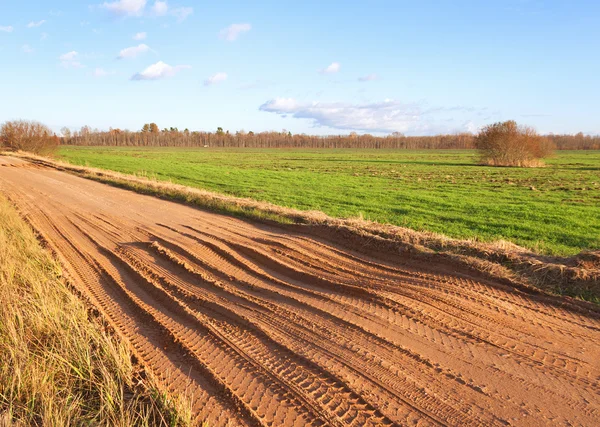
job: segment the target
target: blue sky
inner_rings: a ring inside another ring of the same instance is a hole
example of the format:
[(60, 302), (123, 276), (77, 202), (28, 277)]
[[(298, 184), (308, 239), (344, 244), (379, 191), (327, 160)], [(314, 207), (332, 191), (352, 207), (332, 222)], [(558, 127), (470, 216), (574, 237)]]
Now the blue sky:
[(19, 118), (40, 120), (58, 131), (63, 125), (75, 129), (85, 125), (103, 129), (113, 127), (134, 130), (154, 120), (161, 128), (174, 126), (194, 130), (215, 130), (217, 126), (234, 131), (290, 130), (294, 133), (343, 134), (351, 132), (385, 134), (397, 131), (410, 135), (470, 131), (490, 122), (511, 119), (536, 127), (540, 132), (600, 134), (600, 1), (555, 0), (407, 1), (234, 1), (204, 2), (188, 0), (158, 1), (150, 0), (30, 1), (0, 0), (0, 121)]

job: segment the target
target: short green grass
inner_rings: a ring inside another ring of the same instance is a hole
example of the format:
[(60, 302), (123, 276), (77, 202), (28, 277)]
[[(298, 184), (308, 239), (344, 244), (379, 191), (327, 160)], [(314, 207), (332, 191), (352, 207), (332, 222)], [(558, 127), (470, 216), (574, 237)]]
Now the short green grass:
[(92, 166), (130, 174), (143, 174), (157, 179), (306, 210), (319, 210), (336, 217), (356, 217), (441, 233), (452, 237), (477, 239), (483, 241), (508, 240), (543, 254), (572, 255), (586, 249), (600, 249), (600, 151), (558, 152), (555, 157), (547, 160), (547, 167), (531, 169), (486, 167), (477, 165), (477, 152), (453, 150), (408, 151), (367, 150), (212, 149), (91, 147), (69, 147), (60, 147), (57, 157), (74, 164)]

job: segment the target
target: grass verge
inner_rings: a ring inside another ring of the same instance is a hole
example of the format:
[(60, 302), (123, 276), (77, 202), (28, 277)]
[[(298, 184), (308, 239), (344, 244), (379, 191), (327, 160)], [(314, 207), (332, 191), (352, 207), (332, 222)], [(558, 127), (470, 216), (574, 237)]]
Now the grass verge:
[(189, 424), (191, 416), (184, 401), (159, 392), (153, 379), (143, 374), (133, 362), (128, 346), (112, 334), (102, 322), (71, 290), (62, 275), (60, 266), (40, 244), (33, 231), (23, 220), (7, 200), (0, 196), (0, 361), (0, 426), (21, 425), (65, 426), (69, 425), (142, 426), (173, 426)]
[(360, 218), (350, 219), (335, 218), (318, 211), (303, 211), (245, 198), (234, 197), (177, 184), (88, 167), (77, 166), (23, 153), (12, 155), (25, 159), (37, 165), (72, 173), (82, 177), (133, 191), (187, 204), (216, 212), (270, 223), (274, 222), (284, 227), (347, 244), (354, 249), (366, 252), (377, 252), (394, 257), (401, 256), (445, 265), (451, 270), (460, 267), (494, 279), (501, 279), (528, 292), (544, 292), (557, 295), (572, 297), (600, 304), (600, 251), (585, 251), (573, 256), (564, 257), (544, 255), (536, 253), (507, 241), (485, 242), (474, 240), (451, 238), (437, 233), (413, 230), (409, 228), (369, 221)]

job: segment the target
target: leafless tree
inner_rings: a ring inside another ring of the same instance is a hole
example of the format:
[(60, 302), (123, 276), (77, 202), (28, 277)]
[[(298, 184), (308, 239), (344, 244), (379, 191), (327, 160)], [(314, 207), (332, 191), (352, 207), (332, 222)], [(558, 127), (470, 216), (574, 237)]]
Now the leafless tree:
[(15, 151), (21, 150), (37, 154), (50, 154), (59, 144), (59, 139), (48, 127), (41, 123), (33, 121), (17, 120), (5, 122), (0, 129), (0, 145), (5, 149)]
[(497, 123), (484, 127), (475, 139), (475, 146), (480, 151), (483, 163), (495, 166), (514, 166), (525, 167), (538, 166), (541, 159), (551, 154), (553, 149), (551, 141), (544, 137), (539, 135), (533, 128), (525, 126), (519, 125), (514, 121), (506, 121)]

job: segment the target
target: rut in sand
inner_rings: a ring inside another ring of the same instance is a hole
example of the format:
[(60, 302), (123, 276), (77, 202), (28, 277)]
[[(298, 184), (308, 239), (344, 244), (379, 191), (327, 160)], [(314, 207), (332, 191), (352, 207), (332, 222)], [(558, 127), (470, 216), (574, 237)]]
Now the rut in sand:
[(561, 307), (559, 298), (529, 295), (505, 285), (477, 279), (462, 271), (453, 272), (408, 260), (375, 258), (320, 238), (219, 215), (119, 189), (50, 169), (35, 167), (21, 160), (0, 157), (0, 191), (8, 196), (59, 257), (75, 286), (94, 304), (129, 343), (145, 368), (155, 373), (167, 390), (186, 391), (193, 396), (195, 416), (214, 425), (484, 425), (595, 425), (600, 416), (600, 313), (582, 303)]

